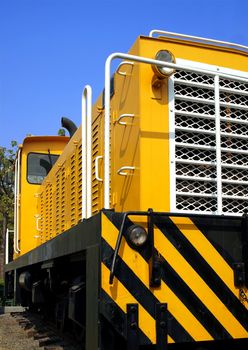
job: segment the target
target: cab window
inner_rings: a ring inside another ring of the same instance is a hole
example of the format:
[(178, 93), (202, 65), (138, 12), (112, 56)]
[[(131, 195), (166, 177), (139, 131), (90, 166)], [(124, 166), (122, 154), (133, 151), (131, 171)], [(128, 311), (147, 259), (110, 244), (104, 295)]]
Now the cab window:
[(43, 180), (47, 175), (55, 163), (59, 156), (60, 155), (49, 154), (33, 153), (29, 153), (27, 159), (27, 181), (31, 184), (41, 184)]

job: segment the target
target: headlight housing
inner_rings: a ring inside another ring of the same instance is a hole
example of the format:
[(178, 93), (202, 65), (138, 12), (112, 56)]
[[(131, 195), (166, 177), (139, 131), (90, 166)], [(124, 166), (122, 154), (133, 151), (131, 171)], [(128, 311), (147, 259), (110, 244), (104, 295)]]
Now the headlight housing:
[(126, 233), (127, 242), (134, 248), (138, 248), (142, 246), (146, 243), (148, 236), (147, 232), (142, 226), (134, 224), (129, 227)]
[[(163, 79), (175, 73), (175, 69), (167, 67), (157, 66), (158, 65), (154, 65), (152, 66), (154, 73), (159, 77), (157, 78)], [(159, 51), (158, 51), (155, 57), (156, 60), (158, 60), (170, 63), (175, 63), (176, 61), (174, 56), (170, 51), (166, 50), (161, 50)]]

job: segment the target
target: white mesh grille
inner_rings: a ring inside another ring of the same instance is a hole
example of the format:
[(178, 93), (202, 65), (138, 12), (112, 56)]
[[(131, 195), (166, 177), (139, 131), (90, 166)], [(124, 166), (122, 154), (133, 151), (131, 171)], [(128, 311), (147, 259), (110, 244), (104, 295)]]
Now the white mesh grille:
[[(236, 78), (232, 79), (220, 77), (216, 82), (214, 76), (195, 72), (177, 71), (173, 77), (174, 87), (174, 120), (171, 134), (174, 150), (172, 162), (176, 162), (174, 168), (175, 187), (174, 210), (179, 211), (233, 214), (242, 214), (248, 207), (248, 82), (240, 81)], [(219, 159), (217, 147), (219, 143), (221, 152)], [(219, 109), (219, 116), (214, 115)]]

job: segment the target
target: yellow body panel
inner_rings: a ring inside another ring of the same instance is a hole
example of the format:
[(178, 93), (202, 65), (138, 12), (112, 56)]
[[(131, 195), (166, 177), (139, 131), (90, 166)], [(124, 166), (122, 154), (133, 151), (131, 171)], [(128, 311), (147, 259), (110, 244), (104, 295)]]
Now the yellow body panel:
[[(111, 112), (113, 129), (111, 141), (112, 147), (112, 163), (111, 175), (113, 200), (112, 205), (117, 211), (134, 210), (146, 210), (150, 207), (159, 211), (170, 211), (170, 197), (169, 124), (168, 86), (166, 78), (159, 87), (151, 86), (155, 75), (150, 65), (134, 62), (133, 66), (123, 66), (121, 70), (127, 72), (126, 77), (115, 73), (115, 93), (111, 100)], [(240, 52), (212, 46), (186, 43), (176, 40), (140, 37), (133, 46), (129, 53), (135, 55), (154, 59), (157, 52), (164, 49), (172, 52), (176, 59), (183, 59), (226, 68), (247, 71), (247, 55)], [(134, 114), (134, 119), (126, 118), (127, 126), (119, 125), (116, 121), (122, 113)], [(129, 172), (127, 176), (116, 175), (121, 166), (135, 166), (134, 172)]]
[(82, 176), (81, 172), (82, 168), (81, 156), (81, 128), (79, 128), (65, 148), (62, 155), (59, 158), (40, 187), (39, 191), (38, 210), (41, 216), (40, 229), (40, 243), (43, 243), (48, 240), (65, 231), (78, 223), (81, 218), (82, 205), (81, 196), (82, 189), (81, 191)]
[[(126, 72), (125, 76), (116, 72), (114, 76), (114, 90), (111, 99), (111, 191), (110, 195), (111, 205), (116, 211), (139, 210), (146, 210), (150, 207), (157, 211), (170, 211), (170, 196), (169, 121), (168, 86), (167, 79), (162, 80), (160, 86), (153, 86), (154, 72), (151, 65), (136, 62), (132, 65), (125, 64), (120, 68), (121, 72)], [(41, 241), (44, 242), (74, 225), (81, 219), (81, 205), (79, 193), (81, 193), (81, 180), (80, 176), (81, 162), (81, 129), (80, 127), (69, 143), (59, 162), (52, 170), (47, 179), (41, 187), (40, 192), (43, 202), (39, 204), (39, 210), (41, 215), (42, 237)], [(180, 41), (175, 39), (139, 37), (129, 52), (134, 55), (153, 58), (159, 50), (165, 49), (171, 51), (177, 60), (183, 59), (226, 68), (247, 71), (247, 55), (242, 52), (214, 46)], [(101, 95), (93, 106), (92, 137), (92, 213), (95, 214), (103, 208), (103, 182), (97, 180), (95, 175), (95, 157), (103, 157), (104, 115), (103, 96)], [(126, 166), (134, 167), (134, 170), (126, 170), (126, 176), (119, 175), (117, 171)], [(46, 193), (50, 183), (52, 187), (51, 192), (53, 204), (51, 208)], [(46, 219), (50, 215), (53, 221), (52, 225), (47, 231), (44, 226)], [(133, 118), (127, 117), (121, 120), (127, 125), (119, 125), (118, 118), (124, 114), (132, 114)], [(103, 179), (103, 159), (99, 159), (99, 177)], [(65, 190), (71, 200), (65, 200)], [(72, 168), (71, 161), (75, 162)], [(59, 223), (58, 217), (62, 218)]]

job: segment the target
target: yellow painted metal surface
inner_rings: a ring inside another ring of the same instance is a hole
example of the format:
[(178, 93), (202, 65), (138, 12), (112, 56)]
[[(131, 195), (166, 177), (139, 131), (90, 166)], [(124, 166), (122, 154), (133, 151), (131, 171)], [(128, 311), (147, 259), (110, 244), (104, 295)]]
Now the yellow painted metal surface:
[(81, 220), (82, 214), (82, 158), (81, 133), (81, 128), (79, 128), (65, 148), (62, 155), (59, 158), (44, 181), (39, 188), (38, 209), (41, 218), (40, 225), (40, 244), (43, 243), (61, 233), (74, 226)]
[[(169, 127), (168, 82), (166, 78), (158, 85), (154, 85), (154, 71), (150, 65), (135, 62), (131, 65), (125, 63), (120, 69), (121, 75), (117, 71), (114, 75), (114, 90), (111, 99), (111, 162), (111, 191), (110, 195), (111, 205), (116, 211), (139, 210), (146, 210), (150, 207), (158, 211), (170, 211), (170, 195)], [(77, 223), (81, 218), (81, 203), (80, 199), (81, 187), (80, 171), (81, 167), (81, 128), (79, 128), (60, 159), (60, 166), (56, 165), (43, 185), (40, 190), (41, 198), (39, 209), (41, 216), (42, 236), (41, 243), (64, 231)], [(247, 55), (238, 51), (195, 43), (185, 42), (174, 39), (139, 37), (128, 53), (154, 59), (157, 52), (163, 49), (170, 50), (174, 55), (176, 59), (183, 59), (234, 69), (247, 71)], [(99, 170), (98, 176), (103, 179), (103, 160), (104, 113), (103, 98), (101, 94), (93, 107), (92, 138), (92, 213), (95, 214), (103, 208), (103, 182), (96, 179), (95, 166), (96, 157), (103, 157), (98, 160)], [(124, 175), (117, 174), (122, 167), (133, 167), (135, 170), (124, 170)], [(52, 222), (49, 227), (44, 227), (48, 217), (52, 217)], [(129, 115), (120, 120), (124, 125), (119, 123), (119, 118), (124, 115)], [(51, 195), (52, 205), (48, 203)], [(66, 200), (65, 193), (67, 197), (71, 200)]]

